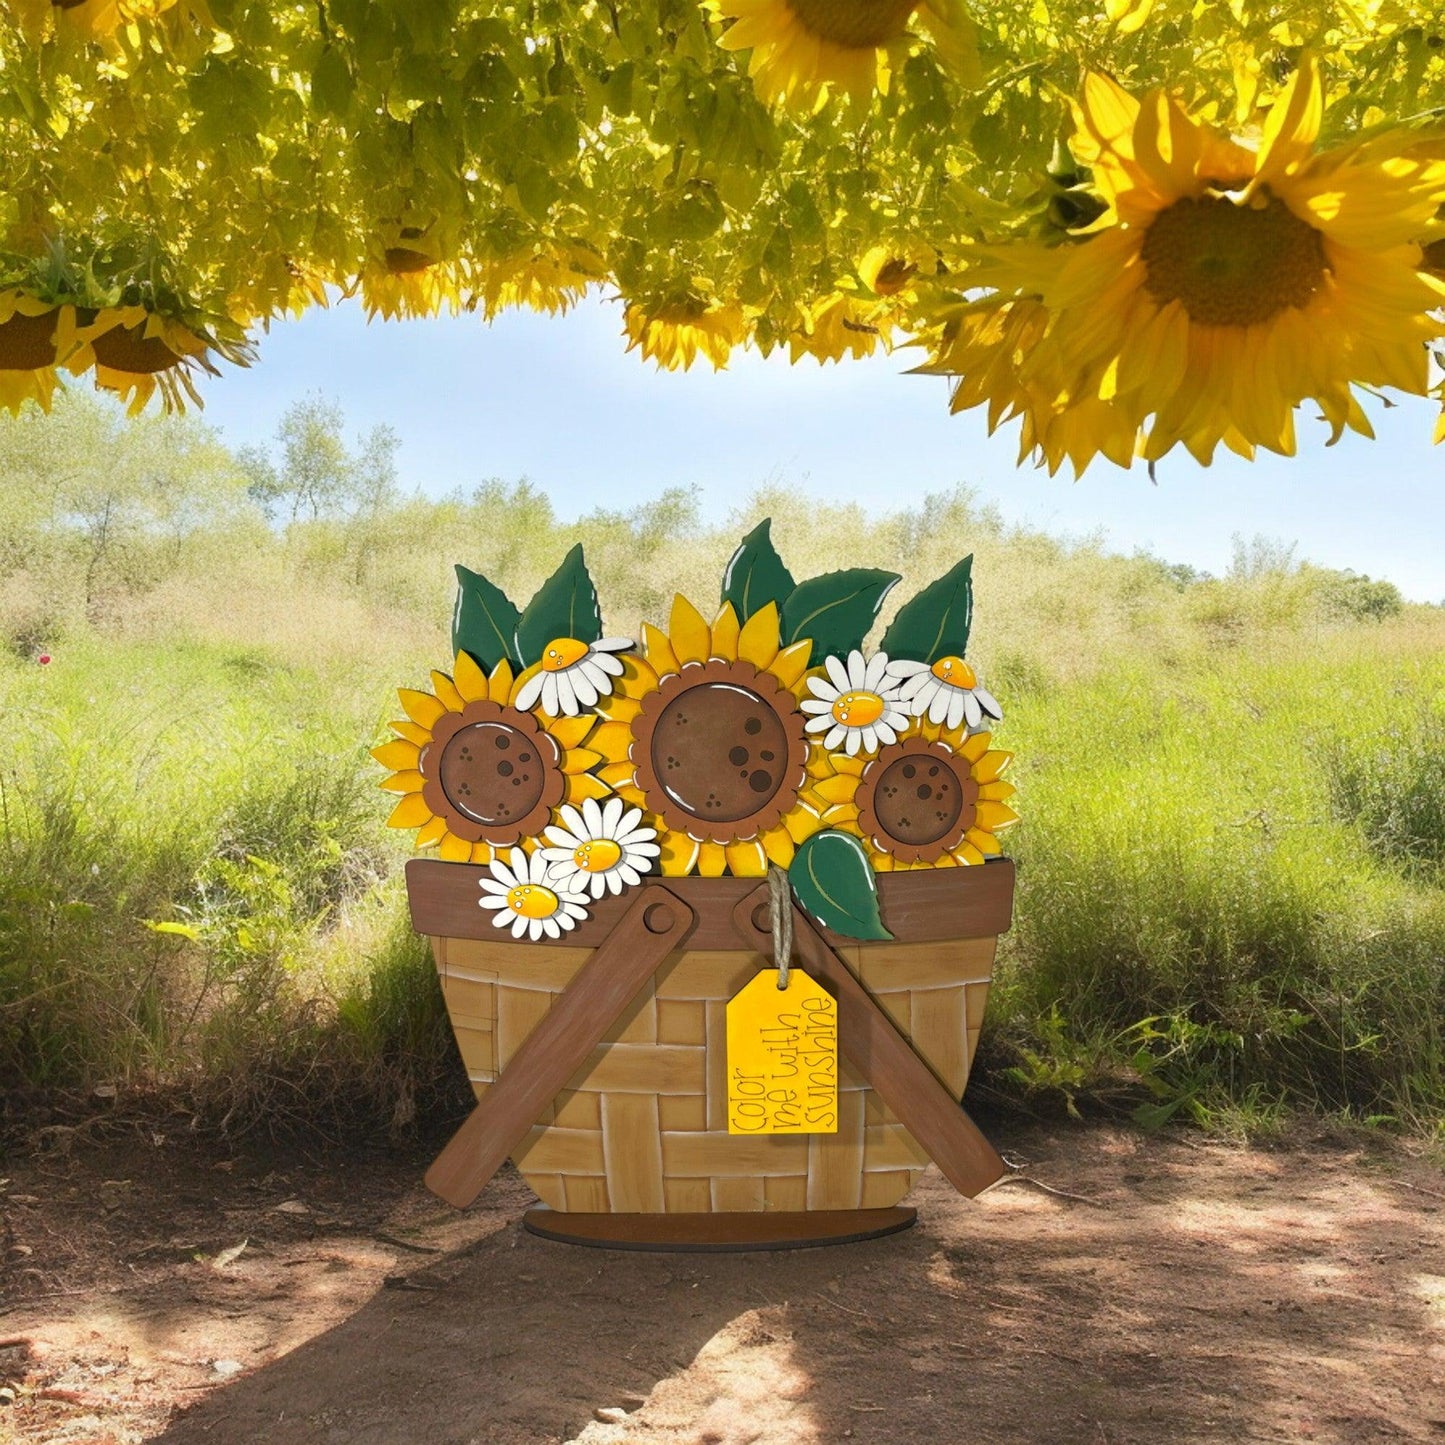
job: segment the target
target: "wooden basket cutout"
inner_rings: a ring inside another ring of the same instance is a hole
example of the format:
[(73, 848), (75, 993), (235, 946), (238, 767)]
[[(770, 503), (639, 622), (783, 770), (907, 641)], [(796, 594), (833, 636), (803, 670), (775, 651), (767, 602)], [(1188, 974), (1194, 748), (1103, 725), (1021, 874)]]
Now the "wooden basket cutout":
[[(840, 1057), (840, 1120), (836, 1135), (747, 1137), (727, 1134), (724, 1043), (726, 1002), (767, 960), (741, 937), (732, 915), (760, 880), (728, 877), (659, 880), (698, 915), (685, 947), (670, 954), (511, 1155), (531, 1188), (557, 1214), (670, 1214), (874, 1210), (896, 1205), (911, 1189), (930, 1156), (845, 1057)], [(1015, 870), (1001, 859), (982, 867), (921, 870), (879, 876), (881, 907), (895, 941), (860, 943), (829, 934), (823, 935), (956, 1101), (963, 1093), (983, 1017), (998, 937), (1010, 924)], [(479, 1100), (625, 910), (628, 897), (604, 899), (565, 944), (503, 942), (478, 902), (481, 867), (417, 860), (407, 869), (414, 926), (430, 938), (456, 1038)]]

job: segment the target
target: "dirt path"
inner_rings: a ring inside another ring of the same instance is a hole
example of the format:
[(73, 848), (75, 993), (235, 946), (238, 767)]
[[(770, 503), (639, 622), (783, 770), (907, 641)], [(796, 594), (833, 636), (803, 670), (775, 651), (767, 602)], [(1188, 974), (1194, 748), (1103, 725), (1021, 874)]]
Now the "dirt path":
[(1424, 1441), (1445, 1442), (1445, 1179), (1395, 1145), (1306, 1136), (1269, 1151), (1084, 1127), (1002, 1134), (1005, 1149), (1060, 1194), (1016, 1182), (968, 1204), (931, 1171), (915, 1198), (922, 1222), (907, 1234), (863, 1245), (771, 1255), (641, 1255), (577, 1249), (529, 1237), (517, 1222), (531, 1195), (514, 1175), (495, 1181), (476, 1210), (456, 1217), (419, 1187), (422, 1161), (385, 1156), (307, 1161), (209, 1155), (151, 1135), (0, 1168), (0, 1243), (8, 1253), (0, 1306), (0, 1382), (15, 1398), (0, 1406), (0, 1441), (205, 1445), (517, 1445), (575, 1440), (581, 1445), (813, 1445), (934, 1442)]

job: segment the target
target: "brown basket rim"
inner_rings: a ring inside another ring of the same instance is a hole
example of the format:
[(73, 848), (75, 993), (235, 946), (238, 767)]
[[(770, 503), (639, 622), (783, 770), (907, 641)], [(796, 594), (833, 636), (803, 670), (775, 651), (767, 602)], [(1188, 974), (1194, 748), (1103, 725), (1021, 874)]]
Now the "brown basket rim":
[[(984, 865), (879, 874), (880, 916), (898, 944), (998, 936), (1011, 926), (1015, 871), (1012, 860), (996, 857)], [(536, 950), (541, 944), (515, 941), (492, 925), (491, 915), (479, 906), (481, 879), (492, 876), (484, 866), (414, 858), (404, 868), (414, 930), (427, 936), (488, 940), (500, 947)], [(685, 942), (688, 950), (753, 951), (739, 936), (732, 914), (738, 903), (756, 891), (765, 903), (764, 879), (729, 877), (648, 878), (684, 899), (697, 912), (697, 926)], [(594, 948), (606, 938), (633, 901), (629, 892), (592, 903), (587, 920), (551, 946)], [(833, 946), (855, 947), (859, 941), (824, 929), (825, 936)], [(868, 950), (889, 948), (890, 943), (868, 941)]]

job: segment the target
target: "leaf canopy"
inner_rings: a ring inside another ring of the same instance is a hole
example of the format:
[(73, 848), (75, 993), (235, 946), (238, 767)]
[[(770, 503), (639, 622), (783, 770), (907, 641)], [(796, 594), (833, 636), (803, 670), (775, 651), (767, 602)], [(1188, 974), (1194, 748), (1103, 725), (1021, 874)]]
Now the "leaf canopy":
[(357, 294), (381, 316), (465, 309), (486, 318), (511, 305), (560, 310), (599, 285), (627, 301), (628, 332), (646, 356), (724, 356), (739, 341), (823, 360), (860, 355), (915, 332), (929, 286), (960, 271), (974, 242), (1016, 237), (1056, 240), (1081, 219), (1080, 170), (1060, 144), (1083, 67), (1107, 70), (1128, 85), (1176, 84), (1191, 102), (1214, 96), (1221, 122), (1247, 125), (1287, 78), (1303, 46), (1323, 56), (1330, 88), (1329, 125), (1344, 134), (1415, 114), (1445, 97), (1445, 52), (1435, 5), (1418, 0), (1230, 0), (1137, 0), (973, 0), (976, 63), (956, 65), (920, 26), (894, 50), (890, 88), (858, 101), (828, 93), (814, 114), (765, 106), (748, 77), (748, 54), (718, 44), (730, 24), (697, 0), (618, 5), (558, 0), (323, 0), (312, 6), (266, 0), (116, 0), (64, 7), (47, 0), (0, 0), (0, 324), (7, 291), (75, 302), (83, 316), (124, 304), (173, 319), (242, 360), (244, 337), (269, 318)]

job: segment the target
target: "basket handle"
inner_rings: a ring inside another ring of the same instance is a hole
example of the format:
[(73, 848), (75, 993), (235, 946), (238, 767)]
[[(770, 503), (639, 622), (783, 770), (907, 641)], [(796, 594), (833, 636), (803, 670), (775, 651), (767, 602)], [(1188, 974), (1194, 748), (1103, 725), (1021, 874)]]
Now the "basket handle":
[[(961, 1195), (972, 1198), (1009, 1173), (995, 1149), (802, 910), (793, 905), (794, 948), (807, 973), (830, 989), (837, 1001), (839, 1044), (853, 1065), (925, 1149)], [(770, 956), (772, 933), (768, 920), (769, 893), (765, 887), (748, 893), (733, 909), (733, 925), (748, 945)]]
[(515, 1051), (507, 1065), (424, 1175), (427, 1188), (458, 1209), (470, 1205), (548, 1105), (583, 1064), (669, 953), (679, 948), (696, 923), (696, 912), (674, 892), (653, 883), (642, 889), (626, 912)]

